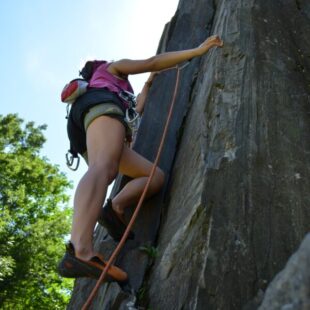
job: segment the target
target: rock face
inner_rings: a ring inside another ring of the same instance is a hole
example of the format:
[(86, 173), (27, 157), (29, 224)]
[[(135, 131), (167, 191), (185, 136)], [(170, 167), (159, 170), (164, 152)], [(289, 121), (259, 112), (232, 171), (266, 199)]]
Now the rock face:
[[(135, 309), (139, 306), (154, 310), (189, 309), (257, 309), (269, 282), (285, 265), (289, 257), (298, 247), (310, 227), (310, 74), (310, 4), (305, 0), (281, 0), (277, 1), (249, 0), (181, 0), (175, 15), (164, 31), (158, 51), (178, 50), (195, 47), (211, 34), (220, 34), (226, 43), (223, 49), (214, 49), (204, 56), (193, 60), (182, 70), (176, 106), (159, 166), (166, 172), (167, 182), (161, 194), (146, 202), (135, 226), (136, 240), (128, 242), (117, 263), (127, 271), (130, 277), (129, 284), (120, 288), (116, 283), (102, 285), (93, 304), (93, 309)], [(154, 160), (175, 84), (175, 70), (160, 73), (153, 84), (134, 148), (149, 159)], [(68, 309), (80, 309), (94, 284), (89, 280), (78, 280)], [(99, 227), (96, 232), (96, 248), (108, 256), (115, 245)], [(126, 180), (120, 177), (114, 190), (114, 195)], [(157, 256), (152, 258), (151, 244), (157, 248)], [(149, 251), (141, 251), (140, 246), (148, 246)]]
[(259, 309), (260, 310), (285, 309), (290, 310), (310, 309), (310, 234), (309, 232), (305, 239), (302, 243), (298, 251), (291, 257), (283, 271), (279, 273), (267, 288), (263, 302)]

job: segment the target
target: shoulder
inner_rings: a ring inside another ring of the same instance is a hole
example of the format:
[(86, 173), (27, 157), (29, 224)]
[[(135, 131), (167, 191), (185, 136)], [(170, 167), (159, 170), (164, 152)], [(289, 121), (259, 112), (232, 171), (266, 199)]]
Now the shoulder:
[(113, 75), (124, 80), (126, 80), (128, 79), (128, 75), (122, 72), (122, 70), (120, 70), (120, 66), (119, 64), (124, 60), (120, 60), (118, 61), (114, 61), (107, 64), (107, 71)]

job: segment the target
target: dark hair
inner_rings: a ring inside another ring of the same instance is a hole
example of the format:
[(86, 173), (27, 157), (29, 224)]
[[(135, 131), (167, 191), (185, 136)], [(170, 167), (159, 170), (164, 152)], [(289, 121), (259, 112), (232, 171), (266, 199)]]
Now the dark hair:
[(84, 66), (79, 73), (79, 75), (83, 77), (85, 80), (89, 81), (91, 78), (96, 69), (101, 65), (105, 63), (107, 63), (107, 61), (99, 61), (95, 60), (93, 61), (87, 61)]

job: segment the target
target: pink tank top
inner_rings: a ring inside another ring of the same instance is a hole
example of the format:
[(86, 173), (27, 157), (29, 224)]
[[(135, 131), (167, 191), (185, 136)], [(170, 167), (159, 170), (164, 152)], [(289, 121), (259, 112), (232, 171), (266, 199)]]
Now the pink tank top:
[(100, 65), (93, 74), (89, 82), (89, 87), (100, 88), (104, 88), (104, 87), (110, 90), (110, 91), (118, 94), (121, 90), (129, 91), (129, 92), (133, 93), (133, 89), (130, 83), (127, 79), (122, 79), (110, 73), (107, 69), (110, 64), (111, 63), (105, 63), (101, 65)]

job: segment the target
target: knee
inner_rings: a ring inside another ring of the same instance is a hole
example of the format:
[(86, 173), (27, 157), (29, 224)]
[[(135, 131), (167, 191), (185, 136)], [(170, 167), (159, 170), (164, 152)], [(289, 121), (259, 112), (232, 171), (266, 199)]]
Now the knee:
[(108, 184), (111, 184), (114, 180), (116, 177), (118, 173), (118, 164), (115, 160), (115, 162), (108, 161), (110, 162), (100, 161), (102, 162), (91, 164), (93, 165), (89, 166), (89, 170), (91, 170), (96, 174), (98, 178), (102, 178), (105, 179)]
[(110, 185), (115, 179), (117, 176), (119, 168), (119, 166), (117, 162), (113, 162), (115, 163), (110, 163), (108, 167), (106, 168), (108, 180), (108, 184)]
[(159, 190), (163, 187), (165, 179), (165, 174), (161, 168), (157, 167), (155, 173), (154, 179), (156, 183), (156, 188)]

